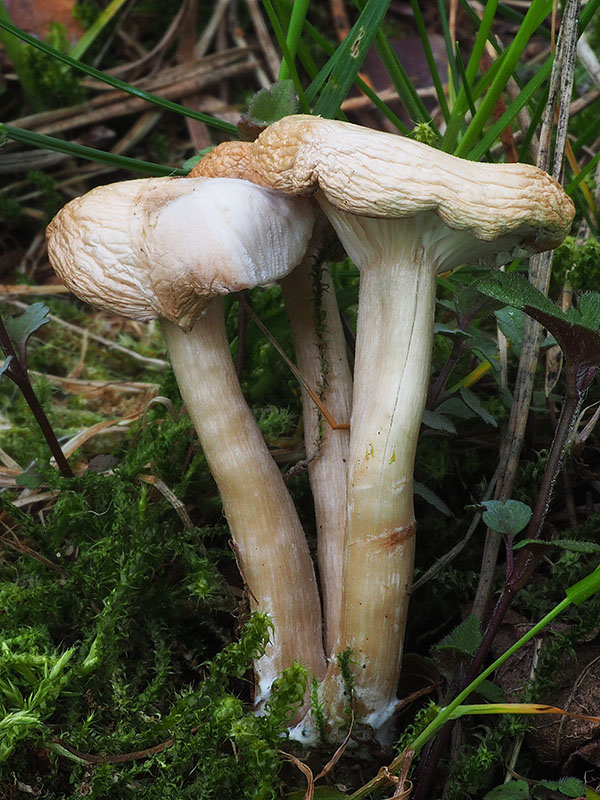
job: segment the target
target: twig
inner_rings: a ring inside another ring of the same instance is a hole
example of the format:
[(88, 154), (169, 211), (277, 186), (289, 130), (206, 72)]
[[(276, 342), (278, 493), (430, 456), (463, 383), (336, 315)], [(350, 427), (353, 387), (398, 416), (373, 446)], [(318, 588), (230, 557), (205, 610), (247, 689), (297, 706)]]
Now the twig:
[(0, 345), (6, 357), (10, 362), (5, 373), (17, 386), (23, 395), (41, 430), (52, 454), (61, 473), (65, 477), (74, 477), (70, 466), (64, 455), (52, 426), (33, 389), (27, 372), (13, 346), (3, 321), (0, 316)]
[[(553, 177), (558, 180), (562, 172), (569, 111), (569, 103), (573, 82), (575, 62), (575, 49), (578, 33), (578, 0), (568, 0), (565, 7), (560, 36), (550, 81), (549, 98), (541, 134), (538, 156), (538, 166), (548, 171), (551, 161), (551, 140), (559, 94), (562, 99), (558, 119), (552, 170)], [(525, 322), (523, 343), (510, 418), (502, 446), (502, 468), (495, 498), (504, 501), (510, 498), (519, 462), (531, 400), (541, 337), (541, 326), (527, 316)], [(488, 529), (485, 544), (479, 583), (473, 606), (473, 613), (481, 619), (485, 616), (489, 602), (496, 563), (501, 540), (498, 534)], [(531, 283), (547, 295), (551, 270), (552, 252), (545, 252), (531, 257), (529, 274)]]

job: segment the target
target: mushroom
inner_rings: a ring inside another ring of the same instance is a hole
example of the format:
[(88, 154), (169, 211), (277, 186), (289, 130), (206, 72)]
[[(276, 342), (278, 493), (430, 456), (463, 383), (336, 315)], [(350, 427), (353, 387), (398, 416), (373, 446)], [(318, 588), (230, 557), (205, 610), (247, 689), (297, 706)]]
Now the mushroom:
[[(342, 122), (297, 114), (269, 126), (253, 143), (223, 143), (201, 162), (207, 176), (228, 162), (232, 175), (294, 195), (314, 195), (361, 273), (351, 431), (343, 587), (344, 594), (338, 652), (350, 649), (355, 678), (356, 708), (365, 723), (382, 732), (398, 704), (396, 694), (412, 576), (416, 526), (413, 508), (414, 457), (429, 378), (437, 274), (465, 262), (500, 265), (516, 257), (557, 247), (569, 230), (574, 212), (573, 204), (558, 183), (540, 169), (526, 164), (484, 164), (457, 158), (415, 141)], [(323, 686), (323, 700), (334, 716), (344, 702), (344, 689), (338, 667), (333, 663)]]
[(320, 601), (311, 557), (293, 502), (242, 394), (233, 365), (225, 329), (222, 307), (217, 295), (271, 282), (289, 272), (302, 259), (311, 235), (315, 215), (309, 201), (292, 199), (243, 181), (200, 178), (149, 178), (101, 186), (67, 204), (47, 227), (48, 257), (57, 274), (74, 294), (94, 306), (135, 319), (159, 318), (181, 393), (220, 492), (242, 576), (247, 585), (251, 608), (268, 613), (274, 626), (270, 643), (255, 667), (257, 678), (256, 707), (263, 706), (275, 676), (297, 659), (320, 680), (326, 669), (322, 644)]
[(315, 389), (335, 425), (326, 421), (306, 390), (302, 390), (302, 401), (306, 458), (314, 506), (317, 537), (317, 555), (323, 607), (325, 653), (333, 657), (338, 642), (343, 591), (342, 576), (344, 538), (346, 520), (349, 437), (348, 423), (352, 400), (352, 378), (348, 362), (346, 345), (331, 273), (318, 248), (309, 251), (301, 263), (281, 281), (282, 294), (290, 322), (298, 366), (308, 385)]
[[(305, 382), (320, 398), (328, 414), (327, 422), (306, 388), (302, 389), (302, 402), (306, 458), (314, 506), (317, 535), (317, 557), (323, 607), (323, 628), (326, 655), (335, 657), (341, 619), (343, 554), (347, 499), (347, 475), (349, 440), (348, 420), (350, 415), (352, 398), (352, 377), (348, 361), (346, 344), (331, 274), (322, 256), (325, 240), (333, 234), (325, 216), (321, 214), (317, 219), (309, 248), (301, 263), (280, 281), (284, 301), (290, 322), (297, 362)], [(223, 151), (227, 157), (223, 160), (203, 157), (190, 172), (190, 177), (206, 177), (205, 168), (210, 177), (230, 177), (238, 172), (239, 163), (230, 157), (230, 147), (238, 143), (230, 142)], [(239, 143), (243, 151), (245, 143)]]

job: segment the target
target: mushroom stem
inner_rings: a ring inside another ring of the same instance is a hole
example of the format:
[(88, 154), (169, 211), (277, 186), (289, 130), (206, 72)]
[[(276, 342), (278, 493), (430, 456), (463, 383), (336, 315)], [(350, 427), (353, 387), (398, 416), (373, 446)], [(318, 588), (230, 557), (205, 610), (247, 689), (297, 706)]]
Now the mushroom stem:
[[(350, 649), (355, 681), (356, 711), (368, 725), (380, 732), (398, 704), (396, 695), (413, 570), (416, 527), (413, 506), (413, 468), (417, 441), (429, 380), (436, 288), (436, 265), (415, 227), (415, 220), (376, 220), (361, 218), (328, 209), (329, 218), (361, 272), (356, 348), (353, 408), (351, 422), (347, 521), (343, 575), (344, 594), (340, 635), (340, 651)], [(332, 666), (324, 688), (325, 700), (338, 716), (344, 689), (337, 664)]]
[[(299, 266), (280, 282), (291, 326), (298, 366), (310, 386), (316, 390), (333, 418), (339, 423), (349, 421), (352, 401), (352, 378), (348, 364), (345, 341), (331, 275), (327, 265), (319, 262), (317, 253), (309, 252)], [(342, 596), (342, 570), (347, 498), (346, 494), (349, 439), (349, 431), (342, 429), (333, 430), (320, 413), (307, 391), (303, 389), (302, 398), (306, 455), (316, 517), (318, 562), (323, 605), (325, 650), (328, 657), (334, 656), (339, 644), (339, 630)]]
[(221, 303), (216, 299), (188, 333), (169, 321), (161, 320), (162, 329), (182, 396), (197, 432), (209, 466), (220, 492), (243, 579), (247, 585), (251, 608), (268, 613), (275, 628), (265, 654), (255, 664), (257, 683), (255, 703), (258, 710), (263, 707), (275, 677), (295, 660), (300, 661), (319, 680), (326, 670), (322, 644), (320, 603), (314, 571), (306, 540), (294, 506), (280, 473), (272, 458), (239, 386), (226, 334)]

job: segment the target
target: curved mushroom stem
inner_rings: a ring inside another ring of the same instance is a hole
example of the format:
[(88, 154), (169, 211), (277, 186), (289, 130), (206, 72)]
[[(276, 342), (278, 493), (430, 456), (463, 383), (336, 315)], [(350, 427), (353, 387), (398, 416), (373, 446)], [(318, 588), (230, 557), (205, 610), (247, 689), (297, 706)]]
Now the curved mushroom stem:
[[(384, 736), (383, 727), (398, 704), (396, 695), (413, 570), (416, 527), (413, 506), (413, 473), (415, 453), (429, 379), (436, 286), (436, 268), (412, 220), (390, 221), (361, 218), (328, 209), (328, 214), (345, 247), (361, 270), (354, 381), (354, 396), (351, 423), (347, 522), (343, 576), (344, 593), (340, 637), (340, 650), (349, 650), (354, 675), (355, 709), (364, 722)], [(338, 665), (332, 665), (323, 689), (324, 700), (338, 717), (341, 705), (348, 703)]]
[[(310, 252), (296, 269), (281, 281), (283, 296), (290, 320), (298, 366), (310, 386), (316, 390), (330, 413), (338, 423), (348, 422), (350, 416), (352, 400), (352, 379), (347, 357), (345, 341), (330, 271), (326, 265), (318, 263), (317, 254)], [(319, 571), (323, 603), (325, 650), (328, 657), (334, 656), (339, 644), (339, 631), (342, 596), (342, 570), (347, 498), (346, 492), (349, 444), (349, 431), (342, 429), (333, 430), (325, 421), (307, 392), (303, 388), (302, 397), (305, 443), (310, 483), (315, 507)]]
[(216, 481), (234, 542), (242, 576), (247, 586), (252, 609), (268, 613), (275, 628), (265, 654), (256, 663), (257, 687), (255, 705), (259, 710), (268, 698), (272, 683), (282, 670), (297, 659), (318, 679), (322, 678), (325, 668), (322, 640), (320, 603), (314, 571), (306, 540), (291, 498), (242, 394), (231, 357), (220, 300), (215, 300), (188, 334), (172, 323), (162, 320), (162, 328), (183, 400), (193, 421), (212, 474)]

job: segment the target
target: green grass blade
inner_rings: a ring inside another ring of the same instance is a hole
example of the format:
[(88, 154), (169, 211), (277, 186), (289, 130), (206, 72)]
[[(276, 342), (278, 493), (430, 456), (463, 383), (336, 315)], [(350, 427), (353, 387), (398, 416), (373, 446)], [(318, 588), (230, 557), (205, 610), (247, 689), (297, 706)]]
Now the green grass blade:
[(334, 56), (336, 60), (328, 79), (314, 108), (314, 113), (327, 118), (334, 118), (338, 113), (341, 105), (356, 78), (365, 57), (386, 14), (390, 0), (368, 0), (358, 19), (346, 38), (336, 50)]
[(471, 121), (460, 143), (455, 148), (455, 141), (449, 136), (444, 138), (442, 148), (448, 152), (454, 151), (455, 155), (464, 157), (474, 148), (477, 139), (492, 113), (497, 102), (520, 59), (524, 50), (533, 34), (551, 10), (552, 6), (552, 0), (533, 0), (524, 20), (512, 43), (506, 50), (506, 54), (496, 75), (476, 114)]
[(445, 120), (447, 121), (450, 114), (446, 97), (433, 52), (430, 44), (428, 35), (419, 5), (417, 0), (410, 0), (414, 19), (421, 41), (431, 76), (435, 89), (438, 102)]
[(475, 99), (479, 99), (487, 90), (493, 81), (501, 65), (507, 51), (503, 51), (494, 61), (488, 70), (483, 73), (483, 74), (471, 89), (471, 96)]
[(301, 37), (310, 0), (295, 0), (292, 11), (291, 17), (289, 23), (286, 41), (290, 62), (285, 57), (282, 63), (278, 79), (282, 80), (290, 77), (293, 64)]
[[(298, 44), (298, 56), (304, 68), (311, 79), (312, 83), (307, 92), (307, 97), (311, 103), (318, 93), (319, 88), (323, 85), (330, 70), (324, 71), (320, 85), (316, 78), (320, 74), (318, 68), (307, 46), (300, 40)], [(402, 121), (389, 107), (385, 102), (380, 99), (376, 92), (357, 76), (354, 84), (387, 118), (400, 132), (406, 135), (410, 133), (410, 129)], [(336, 51), (312, 24), (305, 20), (305, 30), (323, 52), (331, 57)], [(292, 6), (289, 0), (275, 0), (276, 7), (281, 18), (288, 24)], [(331, 63), (327, 62), (331, 68)]]
[(45, 149), (105, 164), (115, 168), (131, 170), (158, 177), (165, 176), (185, 176), (187, 172), (177, 168), (165, 166), (103, 151), (90, 147), (74, 143), (5, 124), (0, 124), (0, 135), (38, 149)]
[(596, 139), (598, 134), (598, 117), (597, 115), (590, 119), (590, 120), (580, 133), (577, 139), (572, 146), (574, 153), (577, 153), (581, 147)]
[(479, 160), (517, 115), (523, 107), (527, 105), (545, 81), (549, 77), (552, 67), (552, 56), (543, 65), (501, 116), (491, 127), (473, 149), (465, 156), (471, 160)]
[(106, 26), (125, 4), (128, 0), (111, 0), (108, 6), (101, 12), (93, 23), (83, 34), (75, 45), (71, 49), (69, 55), (73, 58), (79, 60), (93, 43)]
[(543, 118), (547, 104), (548, 93), (547, 88), (539, 98), (531, 114), (531, 122), (519, 149), (518, 157), (519, 161), (526, 161), (531, 142)]
[(459, 91), (459, 84), (458, 69), (454, 57), (454, 44), (451, 39), (448, 19), (444, 2), (444, 0), (437, 0), (439, 19), (442, 28), (442, 32), (445, 44), (450, 73), (449, 92), (450, 97), (456, 97)]
[[(297, 43), (297, 54), (301, 63), (311, 80), (315, 78), (319, 71), (319, 69), (309, 49), (304, 43), (300, 37)], [(292, 12), (295, 5), (285, 5), (283, 0), (274, 0), (274, 7), (279, 19), (283, 20), (283, 25), (289, 29)], [(304, 23), (304, 27), (308, 30), (310, 24), (305, 18)]]
[(434, 131), (439, 132), (404, 68), (385, 35), (380, 29), (376, 36), (376, 48), (400, 99), (414, 123), (426, 123), (431, 124)]
[(579, 27), (580, 33), (584, 32), (598, 10), (600, 6), (600, 0), (591, 0), (582, 8)]
[[(463, 124), (465, 114), (469, 106), (467, 94), (475, 82), (485, 47), (495, 16), (498, 0), (492, 0), (485, 4), (485, 10), (482, 18), (478, 23), (478, 29), (472, 52), (462, 79), (462, 84), (452, 110), (443, 142), (443, 150), (447, 147), (454, 148), (461, 128)], [(476, 113), (471, 109), (474, 117)]]
[(461, 81), (461, 88), (460, 93), (464, 95), (464, 103), (474, 117), (476, 109), (471, 90), (471, 86), (460, 50), (457, 43), (455, 50), (455, 58)]
[(236, 125), (222, 121), (210, 116), (157, 96), (136, 87), (81, 62), (63, 53), (36, 39), (0, 17), (0, 29), (4, 29), (19, 39), (37, 48), (51, 57), (64, 63), (106, 84), (147, 101), (166, 110), (201, 121), (208, 125), (238, 136)]
[(571, 195), (584, 178), (585, 178), (593, 171), (600, 160), (600, 152), (598, 152), (586, 165), (567, 186), (566, 189), (567, 193)]
[(361, 78), (357, 77), (355, 84), (365, 96), (367, 96), (371, 101), (403, 135), (407, 135), (412, 132), (399, 117), (380, 99), (375, 90), (371, 89)]
[(301, 107), (303, 113), (310, 113), (310, 106), (305, 93), (294, 63), (294, 59), (291, 54), (288, 48), (284, 31), (274, 8), (270, 0), (263, 0), (263, 5), (283, 56), (282, 64), (287, 63), (289, 73), (294, 83)]
[[(473, 8), (469, 4), (468, 0), (458, 0), (463, 8), (471, 18), (476, 28), (478, 29), (481, 22), (481, 18)], [(518, 12), (510, 13), (505, 13), (507, 7), (500, 3), (497, 6), (497, 11), (502, 10), (504, 16), (506, 16), (511, 19), (518, 19), (519, 24), (524, 19), (524, 15)], [(497, 53), (501, 53), (502, 49), (495, 36), (491, 30), (488, 35), (488, 40), (493, 46)]]

